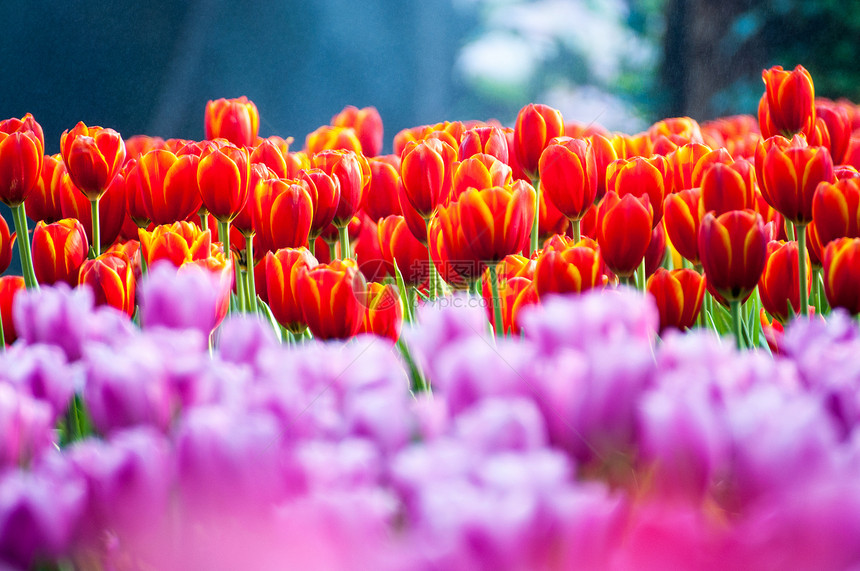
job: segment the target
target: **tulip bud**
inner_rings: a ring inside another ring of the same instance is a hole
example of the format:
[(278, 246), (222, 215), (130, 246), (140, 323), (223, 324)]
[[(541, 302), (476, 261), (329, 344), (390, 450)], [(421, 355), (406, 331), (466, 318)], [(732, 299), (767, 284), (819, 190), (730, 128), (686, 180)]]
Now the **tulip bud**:
[(701, 223), (698, 242), (701, 261), (709, 287), (729, 302), (745, 300), (756, 287), (765, 265), (767, 239), (761, 216), (752, 210), (726, 212), (718, 217), (711, 213), (706, 214)]
[(258, 232), (267, 250), (275, 251), (281, 248), (290, 248), (307, 247), (309, 234), (313, 217), (313, 206), (307, 183), (300, 181), (289, 181), (282, 179), (267, 180), (261, 200), (260, 219), (256, 221)]
[(652, 227), (656, 227), (663, 216), (663, 202), (666, 195), (666, 187), (665, 182), (668, 171), (668, 164), (662, 156), (655, 156), (651, 159), (646, 159), (642, 157), (635, 157), (629, 160), (619, 159), (610, 164), (607, 171), (607, 190), (616, 192), (620, 198), (630, 193), (637, 197), (648, 195), (653, 214)]
[(369, 159), (371, 178), (363, 208), (372, 221), (376, 221), (390, 215), (401, 215), (402, 211), (399, 199), (399, 188), (402, 184), (400, 173), (401, 162), (398, 155), (387, 155)]
[(488, 263), (501, 261), (507, 255), (520, 252), (528, 241), (534, 215), (535, 192), (531, 185), (523, 181), (518, 181), (511, 188), (495, 187), (480, 190), (473, 188), (468, 189), (458, 200), (458, 213), (464, 234), (475, 258)]
[(319, 265), (309, 269), (303, 268), (299, 270), (298, 281), (298, 297), (305, 320), (314, 337), (322, 340), (335, 339), (346, 339), (354, 336), (361, 328), (364, 310), (355, 292), (366, 291), (363, 277), (352, 260), (336, 260), (328, 264)]
[(199, 211), (202, 201), (197, 179), (199, 158), (192, 155), (186, 155), (179, 157), (167, 150), (153, 150), (140, 157), (136, 171), (141, 195), (141, 200), (148, 218), (155, 225), (170, 224), (188, 219)]
[(413, 208), (424, 219), (430, 218), (438, 206), (447, 202), (451, 193), (454, 164), (457, 156), (456, 150), (450, 145), (438, 139), (426, 139), (416, 143), (408, 143), (401, 156), (401, 177), (406, 197)]
[(79, 271), (88, 255), (89, 243), (83, 226), (77, 219), (63, 219), (56, 223), (48, 224), (39, 221), (34, 231), (32, 246), (35, 273), (38, 283), (45, 285), (50, 285), (61, 282), (74, 286), (78, 284)]
[(330, 225), (337, 211), (340, 200), (340, 182), (338, 178), (327, 174), (322, 169), (314, 168), (300, 171), (297, 178), (307, 184), (308, 191), (311, 198), (313, 209), (313, 217), (309, 233), (310, 239), (314, 239), (320, 235), (326, 227)]
[(487, 154), (495, 157), (503, 163), (509, 164), (509, 151), (505, 132), (499, 127), (487, 126), (489, 127), (477, 127), (469, 130), (464, 133), (458, 150), (458, 159), (462, 161), (476, 154)]
[(570, 220), (580, 220), (596, 199), (598, 179), (595, 155), (590, 142), (583, 139), (556, 138), (552, 140), (540, 156), (539, 169), (541, 187), (550, 202)]
[(785, 71), (781, 66), (775, 66), (762, 72), (762, 77), (765, 84), (765, 93), (760, 101), (758, 115), (763, 139), (778, 135), (790, 137), (797, 133), (810, 134), (815, 124), (814, 86), (809, 72), (802, 66), (798, 65), (792, 72)]
[(96, 305), (107, 305), (125, 313), (130, 318), (134, 315), (135, 307), (135, 283), (133, 269), (126, 255), (109, 252), (101, 255), (95, 259), (85, 261), (80, 270), (79, 284), (88, 286), (93, 293)]
[(555, 293), (579, 293), (605, 284), (607, 271), (601, 257), (599, 247), (595, 241), (586, 238), (571, 246), (560, 250), (548, 247), (538, 256), (534, 276), (534, 284), (539, 298)]
[(598, 214), (597, 241), (600, 246), (601, 256), (611, 271), (620, 277), (630, 277), (636, 270), (644, 258), (650, 242), (652, 231), (652, 211), (646, 195), (641, 198), (628, 194), (620, 198), (615, 192), (609, 190), (599, 205)]
[(149, 267), (153, 266), (157, 260), (169, 260), (174, 266), (179, 267), (186, 263), (203, 261), (210, 256), (212, 249), (211, 235), (209, 231), (203, 231), (192, 223), (182, 221), (169, 225), (156, 226), (151, 232), (140, 228), (139, 233), (142, 254)]
[(456, 288), (464, 288), (479, 278), (483, 273), (485, 266), (473, 253), (465, 236), (459, 217), (459, 202), (453, 202), (449, 205), (440, 207), (430, 225), (430, 251), (435, 265), (439, 274), (446, 283)]
[(307, 327), (298, 295), (298, 281), (300, 272), (304, 269), (311, 269), (318, 265), (317, 261), (306, 248), (283, 248), (274, 253), (268, 253), (265, 259), (265, 275), (262, 281), (266, 288), (266, 296), (273, 315), (278, 323), (294, 334), (301, 334)]
[(514, 150), (519, 164), (527, 175), (533, 179), (538, 176), (539, 168), (539, 158), (552, 139), (564, 135), (563, 119), (560, 111), (541, 104), (529, 104), (521, 109), (518, 114), (514, 132)]
[[(798, 270), (798, 242), (786, 242), (770, 241), (767, 245), (765, 266), (759, 282), (759, 291), (764, 309), (780, 322), (784, 323), (800, 310), (800, 296)], [(807, 274), (807, 293), (810, 289), (811, 283), (809, 270)], [(803, 260), (807, 265), (809, 261)]]
[(226, 145), (220, 148), (213, 148), (203, 153), (199, 162), (196, 175), (199, 189), (203, 204), (210, 213), (222, 223), (232, 221), (244, 207), (249, 195), (250, 162), (247, 150), (230, 145)]
[(363, 301), (365, 309), (361, 326), (358, 332), (370, 334), (389, 339), (395, 344), (399, 338), (403, 323), (403, 307), (397, 287), (392, 284), (383, 285), (375, 282), (367, 283), (367, 289), (364, 293), (365, 298)]
[(6, 220), (0, 215), (0, 274), (3, 274), (7, 270), (11, 263), (13, 253), (12, 248), (15, 240), (14, 236), (10, 235), (10, 231)]
[(313, 156), (313, 165), (332, 177), (338, 179), (340, 189), (340, 193), (332, 223), (339, 228), (346, 227), (358, 211), (363, 201), (366, 188), (370, 181), (370, 169), (366, 159), (362, 156), (351, 151), (341, 150), (326, 150)]
[(510, 167), (493, 156), (484, 154), (477, 154), (455, 164), (455, 169), (450, 196), (450, 200), (455, 200), (469, 188), (483, 189), (495, 186), (510, 186), (512, 182), (512, 171)]
[(33, 118), (29, 113), (22, 119), (11, 118), (0, 122), (0, 201), (13, 208), (24, 202), (32, 190), (38, 183), (43, 164), (44, 146), (44, 138), (41, 126)]
[(833, 240), (843, 237), (855, 238), (860, 236), (860, 179), (856, 178), (838, 180), (834, 183), (821, 182), (816, 189), (813, 197), (812, 212), (813, 223), (809, 226), (814, 229), (818, 242), (822, 248)]
[(221, 99), (208, 101), (206, 106), (204, 120), (206, 139), (222, 138), (239, 147), (254, 145), (257, 136), (259, 121), (259, 113), (255, 104), (245, 96), (234, 99)]
[(263, 164), (275, 173), (277, 178), (295, 178), (288, 176), (288, 168), (284, 154), (274, 141), (267, 139), (263, 139), (254, 149), (249, 158), (252, 165), (257, 164)]
[(666, 270), (659, 267), (656, 272), (648, 279), (646, 289), (655, 299), (660, 319), (660, 332), (672, 327), (682, 330), (686, 330), (693, 326), (700, 311), (704, 297), (705, 287), (705, 282), (702, 276), (694, 270), (684, 269)]
[(348, 106), (332, 118), (331, 124), (336, 127), (349, 127), (353, 129), (360, 144), (361, 152), (367, 157), (376, 157), (382, 152), (384, 130), (382, 119), (376, 107), (367, 107), (360, 109), (353, 106)]
[(362, 146), (354, 130), (349, 127), (343, 127), (321, 126), (306, 136), (305, 149), (309, 155), (314, 155), (325, 150), (348, 150), (357, 153), (362, 153)]
[(698, 238), (700, 223), (699, 207), (701, 194), (701, 188), (691, 188), (665, 197), (664, 216), (666, 230), (669, 240), (680, 255), (695, 265), (699, 263)]
[(6, 346), (14, 343), (17, 338), (17, 334), (13, 320), (12, 310), (14, 299), (18, 293), (25, 289), (24, 279), (19, 276), (7, 275), (9, 276), (0, 276), (0, 320), (2, 320), (2, 324)]
[(750, 163), (744, 160), (729, 164), (715, 163), (707, 170), (701, 182), (701, 198), (700, 207), (702, 213), (714, 211), (716, 216), (732, 210), (754, 209), (755, 201), (755, 185), (754, 172)]
[(825, 247), (822, 260), (823, 264), (824, 289), (826, 298), (832, 308), (842, 307), (854, 315), (860, 313), (860, 258), (860, 238), (840, 238), (831, 242)]
[(99, 199), (105, 192), (120, 170), (125, 161), (126, 153), (124, 142), (119, 133), (112, 129), (95, 126), (88, 127), (80, 121), (71, 131), (64, 131), (61, 137), (61, 154), (72, 183), (90, 202)]

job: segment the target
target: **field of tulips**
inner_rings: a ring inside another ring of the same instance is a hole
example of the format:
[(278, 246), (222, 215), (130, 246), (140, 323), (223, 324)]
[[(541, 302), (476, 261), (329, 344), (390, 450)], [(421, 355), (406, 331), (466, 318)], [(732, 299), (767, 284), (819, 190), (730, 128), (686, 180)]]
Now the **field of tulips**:
[(293, 138), (258, 137), (258, 108), (245, 97), (206, 104), (204, 141), (132, 136), (81, 123), (61, 135), (59, 155), (45, 156), (43, 130), (31, 115), (0, 122), (0, 200), (13, 210), (12, 228), (0, 217), (0, 275), (7, 271), (17, 246), (24, 274), (0, 276), (0, 569), (111, 570), (142, 569), (860, 569), (860, 216), (860, 106), (817, 98), (807, 70), (767, 69), (757, 116), (728, 117), (700, 124), (690, 117), (662, 119), (640, 134), (611, 133), (597, 125), (571, 124), (545, 104), (524, 106), (511, 129), (493, 121), (444, 122), (400, 131), (384, 156), (382, 119), (374, 108), (346, 108), (292, 151)]

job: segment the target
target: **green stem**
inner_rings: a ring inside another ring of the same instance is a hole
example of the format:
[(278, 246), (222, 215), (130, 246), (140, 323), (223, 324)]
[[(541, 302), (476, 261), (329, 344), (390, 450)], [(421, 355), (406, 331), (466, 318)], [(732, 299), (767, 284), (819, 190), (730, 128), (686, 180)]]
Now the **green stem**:
[(793, 223), (786, 219), (784, 222), (785, 226), (786, 234), (789, 241), (796, 241), (795, 234), (795, 227)]
[(329, 257), (330, 261), (333, 261), (336, 257), (335, 243), (331, 242), (333, 243), (328, 243), (329, 251)]
[(581, 219), (577, 219), (575, 220), (571, 220), (573, 232), (574, 243), (578, 243), (581, 239)]
[(348, 232), (348, 226), (338, 227), (339, 238), (341, 249), (341, 259), (345, 260), (351, 258), (350, 246)]
[(91, 207), (92, 237), (93, 241), (92, 246), (93, 259), (99, 256), (101, 252), (100, 239), (99, 203), (100, 198), (90, 201)]
[(633, 287), (635, 287), (633, 276), (618, 276), (619, 284), (619, 285), (623, 285)]
[(425, 224), (428, 240), (428, 244), (427, 248), (429, 265), (428, 270), (428, 290), (430, 300), (435, 300), (438, 296), (438, 289), (437, 284), (439, 277), (433, 259), (429, 243), (430, 231), (430, 218), (425, 219)]
[(255, 278), (255, 271), (253, 243), (253, 235), (246, 235), (246, 257), (248, 297), (248, 310), (256, 315), (258, 309)]
[(205, 208), (198, 211), (201, 222), (201, 230), (204, 232), (208, 231), (208, 212)]
[(5, 337), (2, 319), (2, 316), (0, 316), (0, 353), (4, 352), (6, 343), (5, 342)]
[(488, 264), (490, 276), (493, 301), (495, 333), (498, 337), (504, 336), (503, 324), (501, 306), (501, 302), (499, 294), (499, 285), (497, 273), (497, 268), (498, 262)]
[(230, 260), (230, 239), (229, 241), (230, 224), (229, 222), (225, 222), (217, 221), (219, 239), (222, 245), (222, 250), (226, 258)]
[(531, 233), (531, 237), (529, 253), (529, 258), (538, 249), (539, 235), (540, 196), (541, 192), (539, 178), (535, 178), (533, 182), (535, 190), (534, 217)]
[(246, 292), (246, 281), (242, 273), (237, 257), (234, 261), (234, 266), (237, 294), (237, 311), (242, 313), (246, 312), (247, 308), (246, 301), (247, 303)]
[(821, 295), (820, 290), (818, 286), (820, 279), (821, 268), (812, 268), (812, 286), (811, 290), (812, 298), (811, 302), (818, 314), (822, 316)]
[(739, 350), (743, 348), (743, 342), (741, 328), (741, 302), (738, 300), (732, 300), (730, 304), (733, 332), (736, 339), (736, 345)]
[(17, 235), (17, 241), (22, 267), (22, 272), (26, 287), (29, 289), (38, 288), (38, 284), (35, 275), (30, 247), (30, 242), (28, 226), (25, 209), (25, 205), (23, 203), (12, 208), (13, 220)]
[(808, 299), (807, 280), (806, 247), (805, 224), (795, 224), (798, 246), (798, 270), (800, 294), (800, 315), (804, 316), (808, 316)]
[(316, 237), (309, 237), (308, 245), (308, 249), (312, 256), (316, 257), (315, 253), (315, 249)]
[(645, 260), (644, 256), (641, 262), (636, 271), (636, 283), (637, 287), (641, 292), (645, 293), (646, 289), (646, 279)]

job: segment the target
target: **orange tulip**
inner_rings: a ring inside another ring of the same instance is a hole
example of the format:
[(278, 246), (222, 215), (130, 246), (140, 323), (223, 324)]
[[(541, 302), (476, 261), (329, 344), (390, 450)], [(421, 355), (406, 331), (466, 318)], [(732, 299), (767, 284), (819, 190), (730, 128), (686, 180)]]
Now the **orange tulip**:
[(534, 215), (535, 192), (531, 185), (523, 181), (517, 181), (511, 188), (495, 187), (483, 189), (470, 188), (460, 196), (458, 203), (458, 213), (465, 237), (475, 258), (488, 263), (498, 262), (508, 255), (521, 251), (528, 241)]
[(249, 159), (252, 164), (263, 164), (275, 173), (278, 178), (293, 178), (288, 176), (288, 169), (286, 160), (283, 152), (280, 148), (274, 141), (267, 139), (263, 139), (254, 149), (251, 153)]
[(663, 157), (656, 155), (652, 158), (634, 157), (628, 160), (624, 159), (619, 159), (610, 164), (607, 170), (607, 190), (616, 192), (621, 197), (629, 194), (638, 197), (648, 194), (650, 204), (653, 209), (652, 227), (656, 227), (663, 216), (663, 202), (666, 195), (666, 186), (665, 181), (668, 174), (668, 164)]
[(493, 156), (485, 154), (476, 154), (458, 163), (455, 163), (452, 187), (449, 199), (444, 202), (455, 200), (469, 188), (483, 189), (495, 186), (510, 186), (512, 182), (512, 171), (510, 167)]
[(300, 181), (291, 181), (283, 179), (266, 180), (261, 199), (261, 207), (256, 225), (260, 239), (266, 250), (274, 251), (283, 248), (307, 247), (313, 215), (313, 206), (307, 183)]
[(575, 244), (557, 249), (548, 247), (541, 252), (537, 259), (534, 276), (534, 284), (539, 298), (555, 293), (576, 293), (586, 291), (593, 288), (603, 286), (606, 281), (606, 269), (600, 254), (599, 247), (595, 241), (585, 238)]
[(81, 267), (78, 284), (88, 286), (93, 293), (96, 305), (107, 305), (125, 313), (131, 318), (134, 314), (135, 308), (135, 283), (133, 269), (127, 256), (109, 251), (92, 260), (87, 260)]
[(212, 250), (212, 243), (210, 231), (203, 231), (193, 223), (181, 221), (168, 225), (156, 226), (151, 232), (144, 229), (139, 229), (140, 243), (143, 257), (150, 267), (158, 260), (169, 260), (174, 266), (179, 267), (185, 263), (202, 261), (209, 257)]
[(445, 282), (455, 288), (463, 289), (476, 280), (482, 275), (485, 267), (484, 263), (475, 257), (465, 237), (459, 216), (459, 206), (456, 201), (448, 205), (440, 207), (430, 225), (430, 250), (433, 261), (439, 274)]
[(266, 289), (266, 298), (274, 316), (278, 323), (294, 334), (301, 334), (307, 327), (298, 295), (298, 282), (300, 271), (316, 267), (318, 263), (315, 257), (305, 248), (283, 248), (274, 253), (270, 252), (266, 255), (264, 263), (265, 276), (259, 283), (263, 284)]
[(372, 282), (367, 284), (367, 289), (364, 293), (364, 312), (361, 326), (358, 332), (370, 334), (389, 339), (392, 343), (396, 343), (399, 339), (403, 323), (403, 307), (397, 287), (393, 284), (384, 285), (380, 283)]
[(0, 276), (0, 321), (4, 335), (5, 345), (11, 345), (17, 340), (17, 334), (13, 320), (12, 309), (14, 300), (18, 293), (25, 289), (25, 283), (23, 277), (10, 275), (8, 276)]
[(753, 210), (727, 212), (717, 217), (712, 213), (706, 214), (701, 223), (698, 242), (701, 261), (709, 287), (727, 301), (744, 301), (756, 287), (765, 265), (767, 242), (764, 226), (761, 216)]
[(376, 107), (367, 107), (360, 109), (353, 106), (348, 106), (332, 118), (331, 125), (338, 127), (349, 127), (353, 129), (359, 142), (362, 153), (367, 157), (375, 157), (381, 153), (383, 144), (383, 121)]
[(340, 193), (332, 223), (339, 228), (346, 227), (358, 211), (363, 201), (366, 188), (370, 181), (370, 169), (366, 159), (362, 156), (352, 151), (342, 150), (325, 150), (313, 156), (313, 165), (332, 177), (338, 179), (340, 189)]
[(364, 279), (353, 260), (335, 260), (329, 264), (323, 264), (310, 268), (299, 269), (298, 282), (298, 297), (306, 323), (315, 337), (322, 340), (335, 339), (346, 339), (354, 336), (360, 330), (365, 309), (355, 293), (367, 291)]
[(731, 164), (715, 163), (707, 170), (701, 182), (701, 198), (700, 207), (702, 213), (713, 211), (718, 215), (733, 210), (753, 209), (755, 205), (755, 174), (749, 161), (741, 160)]
[(309, 155), (314, 155), (324, 150), (333, 150), (335, 149), (352, 151), (358, 153), (362, 153), (362, 147), (360, 142), (354, 129), (347, 127), (321, 126), (306, 136), (305, 149)]
[(61, 136), (61, 154), (72, 183), (91, 202), (101, 198), (125, 162), (126, 152), (124, 142), (119, 133), (112, 129), (97, 126), (89, 127), (80, 121), (71, 131), (65, 130)]
[(691, 188), (701, 186), (698, 181), (694, 182), (693, 174), (700, 160), (706, 157), (711, 152), (711, 148), (702, 144), (691, 143), (680, 146), (674, 151), (667, 155), (666, 158), (671, 176), (667, 178), (667, 195)]
[(197, 181), (199, 158), (192, 155), (178, 157), (168, 150), (153, 150), (142, 156), (138, 162), (137, 171), (143, 205), (150, 221), (157, 225), (167, 224), (188, 219), (200, 209), (202, 201)]
[(824, 288), (826, 298), (832, 308), (842, 307), (854, 315), (860, 313), (860, 258), (860, 238), (840, 238), (831, 242), (825, 247), (822, 260), (823, 264)]
[(534, 180), (539, 174), (539, 162), (541, 155), (552, 139), (564, 135), (563, 119), (560, 111), (541, 104), (529, 104), (522, 108), (518, 114), (514, 130), (514, 150), (519, 164), (527, 176)]
[(234, 99), (221, 99), (207, 101), (204, 120), (206, 139), (224, 138), (238, 147), (254, 145), (257, 136), (259, 121), (259, 113), (255, 104), (245, 96)]
[(84, 227), (78, 220), (69, 218), (50, 224), (38, 222), (34, 231), (32, 246), (35, 273), (38, 283), (45, 285), (51, 285), (62, 281), (74, 287), (78, 283), (79, 271), (88, 254), (89, 244)]
[(705, 281), (700, 274), (690, 269), (676, 269), (670, 271), (659, 267), (656, 272), (648, 279), (646, 289), (654, 298), (659, 313), (661, 333), (670, 327), (685, 330), (693, 326), (700, 311), (704, 297), (705, 287)]

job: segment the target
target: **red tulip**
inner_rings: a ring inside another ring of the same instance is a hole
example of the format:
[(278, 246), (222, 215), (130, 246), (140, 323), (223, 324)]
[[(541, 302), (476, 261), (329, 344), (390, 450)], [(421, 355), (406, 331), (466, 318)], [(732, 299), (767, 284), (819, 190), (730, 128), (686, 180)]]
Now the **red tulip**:
[(529, 238), (534, 214), (535, 193), (531, 185), (523, 181), (517, 181), (511, 188), (495, 187), (484, 189), (471, 188), (462, 194), (458, 201), (458, 213), (465, 237), (475, 258), (488, 263), (498, 262), (506, 256), (521, 251)]
[(382, 152), (384, 130), (381, 116), (375, 107), (367, 107), (360, 109), (353, 106), (348, 106), (332, 118), (331, 124), (336, 127), (349, 127), (353, 129), (360, 144), (362, 153), (367, 157), (376, 157)]
[(602, 200), (598, 209), (598, 220), (597, 239), (603, 259), (611, 271), (620, 277), (629, 277), (637, 270), (645, 255), (652, 235), (652, 211), (647, 196), (641, 198), (628, 194), (620, 198), (615, 192), (609, 190)]
[(61, 137), (61, 154), (72, 183), (91, 202), (101, 198), (125, 162), (126, 152), (124, 142), (119, 133), (112, 129), (95, 126), (88, 127), (80, 121), (71, 131), (64, 131)]
[(249, 178), (249, 194), (248, 199), (244, 206), (233, 220), (231, 226), (231, 233), (234, 228), (245, 237), (251, 237), (259, 231), (258, 222), (262, 217), (263, 198), (267, 195), (267, 188), (270, 181), (278, 178), (274, 172), (262, 163), (252, 163)]
[(792, 71), (786, 71), (780, 66), (775, 66), (761, 73), (766, 89), (760, 102), (758, 114), (761, 131), (764, 138), (780, 135), (790, 137), (797, 133), (810, 134), (815, 125), (814, 88), (812, 78), (806, 69), (799, 65)]
[(834, 183), (823, 182), (819, 184), (814, 193), (812, 208), (812, 214), (813, 222), (809, 228), (814, 228), (817, 240), (821, 247), (819, 251), (833, 240), (843, 237), (855, 238), (860, 236), (860, 178), (838, 180)]
[(486, 127), (477, 127), (466, 131), (463, 134), (458, 151), (458, 159), (462, 161), (476, 154), (485, 154), (493, 156), (503, 163), (509, 164), (509, 152), (506, 135), (503, 129), (499, 127), (488, 126)]
[[(767, 245), (765, 266), (759, 282), (759, 291), (763, 307), (775, 318), (784, 323), (791, 317), (800, 310), (800, 296), (798, 272), (798, 242), (785, 242), (771, 241)], [(806, 272), (808, 293), (811, 283), (809, 279), (810, 272)], [(792, 306), (789, 314), (789, 302)]]
[(429, 263), (427, 247), (419, 242), (408, 229), (402, 216), (391, 215), (380, 220), (378, 224), (378, 237), (380, 250), (386, 262), (392, 267), (396, 264), (402, 275), (404, 282), (408, 285), (417, 286), (425, 282), (429, 277)]
[(744, 159), (731, 164), (717, 163), (710, 166), (704, 175), (701, 182), (701, 200), (700, 207), (703, 212), (713, 211), (718, 215), (733, 210), (753, 209), (755, 205), (755, 174), (750, 163)]
[(455, 288), (463, 289), (476, 280), (482, 275), (485, 267), (484, 263), (475, 257), (465, 237), (459, 216), (459, 205), (456, 201), (448, 205), (440, 207), (430, 225), (430, 249), (433, 260), (439, 274), (445, 282)]
[(702, 221), (699, 233), (699, 251), (708, 286), (729, 302), (745, 300), (756, 287), (765, 265), (767, 241), (763, 222), (761, 216), (753, 210), (727, 212), (717, 217), (710, 213), (706, 214)]
[(223, 223), (232, 221), (245, 205), (249, 194), (250, 163), (247, 150), (230, 145), (226, 145), (219, 148), (212, 148), (202, 153), (197, 170), (197, 183), (204, 207), (217, 219)]
[(110, 252), (101, 255), (95, 259), (85, 261), (81, 268), (79, 278), (79, 284), (87, 286), (93, 292), (96, 305), (107, 305), (125, 313), (131, 318), (134, 314), (135, 308), (135, 283), (133, 269), (129, 260), (124, 254)]
[(204, 119), (205, 135), (207, 139), (223, 138), (235, 145), (240, 147), (253, 145), (257, 137), (259, 122), (259, 113), (254, 103), (244, 96), (234, 99), (220, 99), (207, 102)]
[(322, 233), (325, 228), (331, 224), (337, 211), (340, 200), (340, 182), (337, 177), (327, 174), (321, 169), (314, 168), (300, 171), (297, 178), (307, 184), (308, 190), (312, 200), (313, 208), (313, 217), (309, 234), (310, 239), (314, 239)]
[(60, 200), (61, 194), (60, 188), (64, 183), (71, 186), (71, 180), (66, 176), (66, 169), (61, 157), (59, 154), (51, 156), (44, 156), (43, 165), (39, 179), (25, 200), (25, 208), (27, 216), (35, 222), (42, 221), (50, 224), (63, 218)]
[(860, 258), (860, 238), (841, 238), (831, 242), (825, 247), (823, 255), (823, 271), (825, 296), (832, 308), (842, 307), (854, 315), (860, 313)]
[[(100, 246), (106, 247), (113, 243), (119, 235), (126, 215), (126, 186), (124, 177), (120, 172), (112, 181), (99, 201), (98, 207), (100, 226)], [(61, 210), (64, 218), (75, 218), (80, 221), (86, 232), (89, 245), (93, 245), (93, 237), (91, 204), (82, 193), (77, 190), (69, 181), (69, 175), (65, 174), (66, 181), (60, 185), (60, 200)]]
[(596, 134), (589, 138), (594, 153), (596, 166), (597, 180), (597, 191), (596, 200), (601, 199), (607, 190), (606, 183), (607, 185), (606, 174), (608, 165), (615, 160), (619, 158), (618, 155), (607, 136)]
[(401, 156), (401, 177), (405, 195), (409, 203), (423, 219), (430, 219), (438, 206), (447, 202), (451, 193), (454, 163), (456, 162), (457, 153), (454, 147), (438, 139), (433, 138), (407, 144)]
[(339, 150), (326, 150), (313, 156), (313, 165), (339, 181), (340, 193), (332, 223), (339, 228), (346, 227), (358, 211), (363, 201), (366, 188), (370, 181), (370, 169), (364, 157), (351, 151)]
[(402, 184), (400, 173), (401, 162), (398, 155), (387, 155), (369, 159), (371, 177), (363, 208), (372, 221), (376, 221), (390, 215), (400, 215), (402, 211), (399, 198), (400, 188)]
[(634, 157), (628, 160), (624, 159), (619, 159), (610, 164), (607, 171), (607, 190), (616, 192), (621, 197), (630, 194), (639, 197), (647, 194), (653, 211), (652, 227), (656, 227), (663, 216), (663, 202), (666, 195), (666, 187), (665, 182), (668, 172), (668, 164), (662, 156), (655, 156), (649, 160), (642, 157)]
[[(359, 216), (361, 221), (358, 235), (355, 241), (354, 250), (355, 258), (360, 271), (368, 282), (377, 281), (383, 281), (386, 276), (394, 276), (393, 267), (385, 261), (383, 253), (380, 247), (378, 231), (378, 225), (362, 212)], [(326, 254), (329, 248), (325, 248)]]
[(166, 144), (164, 140), (159, 137), (153, 137), (146, 135), (134, 135), (124, 140), (126, 151), (126, 163), (132, 160), (137, 160), (146, 153), (158, 149), (164, 149)]
[(25, 289), (25, 283), (23, 278), (19, 276), (7, 275), (9, 276), (0, 276), (0, 323), (1, 321), (6, 345), (11, 345), (17, 340), (17, 334), (13, 320), (12, 309), (14, 300), (18, 293)]
[(63, 281), (71, 286), (77, 286), (80, 268), (88, 256), (89, 243), (84, 227), (78, 220), (69, 218), (50, 224), (38, 222), (34, 231), (32, 246), (32, 251), (35, 275), (39, 284), (50, 285)]
[(13, 253), (12, 248), (15, 240), (14, 236), (10, 235), (10, 231), (6, 220), (0, 215), (0, 275), (7, 270), (11, 263)]
[(305, 248), (283, 248), (274, 253), (270, 252), (266, 256), (264, 263), (265, 276), (261, 281), (266, 289), (266, 298), (273, 314), (278, 323), (294, 334), (301, 334), (307, 327), (298, 295), (298, 283), (299, 275), (302, 270), (316, 267), (318, 263), (314, 256)]
[(298, 297), (306, 323), (315, 337), (322, 340), (335, 339), (346, 339), (355, 335), (360, 330), (363, 318), (364, 308), (355, 293), (367, 291), (362, 276), (353, 260), (336, 260), (328, 264), (322, 264), (309, 269), (303, 268), (299, 270), (298, 281)]
[(815, 103), (816, 127), (823, 125), (826, 135), (826, 145), (821, 142), (810, 140), (810, 144), (814, 146), (826, 146), (829, 150), (834, 163), (838, 165), (844, 162), (850, 141), (851, 135), (851, 124), (845, 107), (836, 104), (831, 101), (819, 98)]
[(261, 200), (260, 218), (256, 223), (261, 244), (266, 244), (265, 249), (273, 251), (283, 248), (307, 247), (313, 214), (313, 205), (307, 184), (301, 181), (290, 181), (282, 179), (275, 179), (266, 181)]
[(263, 139), (254, 149), (250, 155), (249, 159), (252, 164), (263, 164), (275, 173), (278, 178), (293, 178), (288, 176), (288, 172), (287, 163), (284, 154), (276, 143), (268, 139)]
[(364, 312), (361, 326), (358, 332), (370, 334), (389, 339), (393, 343), (398, 342), (403, 323), (403, 308), (398, 289), (394, 284), (383, 285), (375, 282), (367, 283), (367, 289), (364, 293)]
[(597, 195), (598, 176), (595, 155), (590, 142), (582, 139), (558, 138), (552, 140), (542, 153), (539, 162), (539, 170), (541, 187), (550, 202), (569, 219), (576, 221), (581, 219), (592, 205)]
[(652, 231), (649, 244), (644, 256), (645, 266), (645, 277), (649, 277), (661, 266), (666, 255), (666, 251), (667, 247), (665, 226), (663, 221), (656, 227)]
[(670, 271), (659, 267), (656, 272), (647, 281), (646, 289), (654, 298), (657, 306), (660, 319), (660, 333), (669, 328), (685, 330), (693, 326), (701, 308), (705, 290), (705, 281), (700, 274), (690, 269), (676, 269)]
[(529, 104), (519, 111), (514, 131), (514, 150), (519, 164), (527, 175), (533, 180), (539, 175), (539, 160), (544, 150), (554, 138), (564, 135), (563, 117), (559, 111), (543, 104)]
[(142, 156), (138, 162), (136, 171), (139, 183), (142, 204), (149, 220), (156, 225), (168, 224), (188, 219), (197, 213), (202, 205), (202, 201), (197, 180), (199, 158), (192, 155), (186, 155), (179, 157), (167, 150), (153, 150)]
[(23, 203), (34, 187), (38, 184), (43, 162), (44, 148), (44, 137), (41, 127), (28, 112), (23, 119), (12, 118), (0, 122), (0, 201), (12, 208)]
[(835, 182), (833, 165), (829, 152), (824, 147), (808, 147), (802, 137), (796, 137), (790, 141), (782, 137), (777, 136), (762, 142), (757, 149), (755, 165), (757, 177), (763, 196), (771, 206), (789, 220), (797, 224), (808, 224), (812, 219), (812, 205), (814, 192), (820, 182)]

